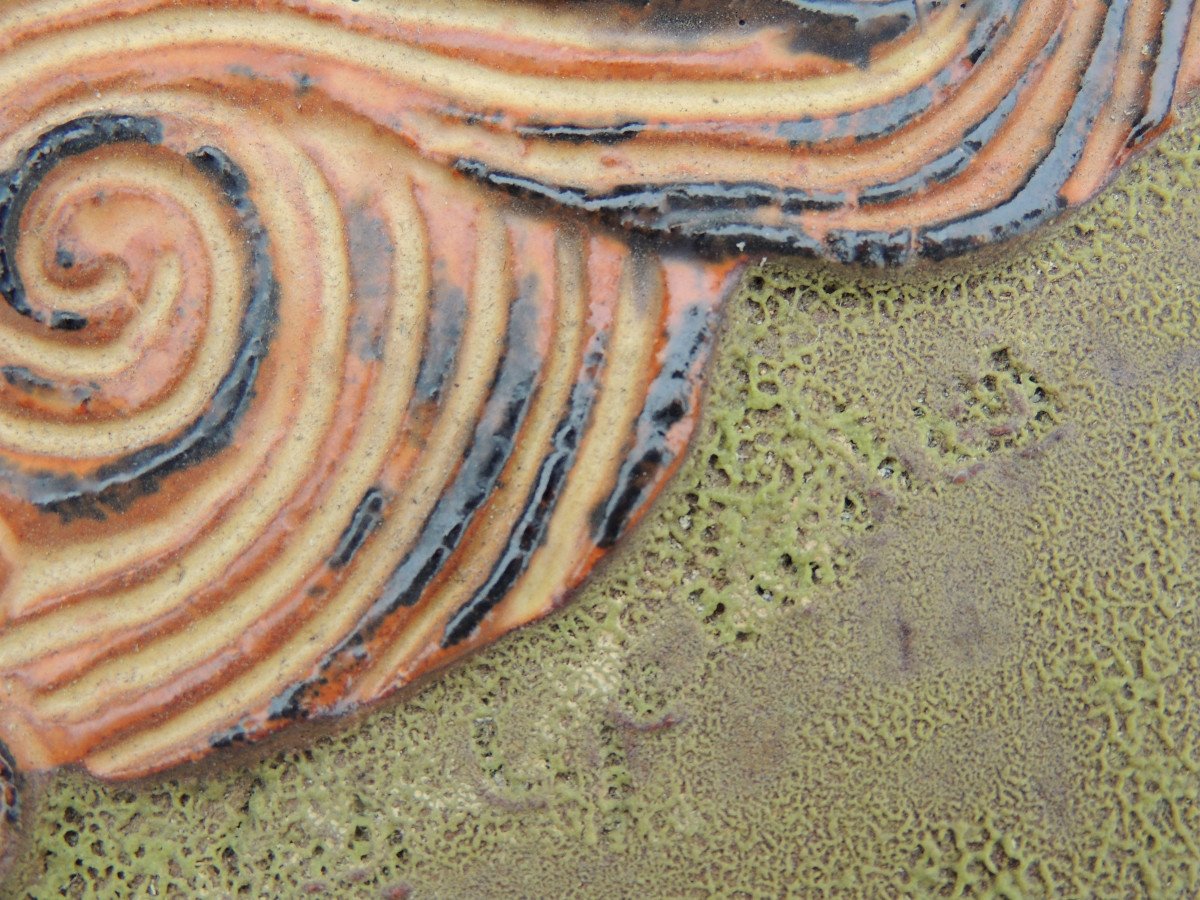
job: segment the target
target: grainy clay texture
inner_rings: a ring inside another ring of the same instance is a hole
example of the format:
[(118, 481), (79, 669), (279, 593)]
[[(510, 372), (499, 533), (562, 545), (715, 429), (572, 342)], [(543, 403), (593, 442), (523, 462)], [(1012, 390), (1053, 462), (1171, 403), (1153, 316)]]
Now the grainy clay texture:
[(5, 896), (274, 896), (306, 893), (344, 897), (777, 896), (1195, 896), (1200, 892), (1200, 653), (1200, 202), (1200, 120), (1196, 113), (1087, 209), (1023, 244), (922, 272), (879, 275), (775, 265), (755, 271), (729, 308), (704, 421), (685, 467), (639, 529), (568, 609), (495, 645), (414, 695), (303, 748), (131, 784), (103, 785), (70, 771), (54, 773), (27, 803), (24, 839)]

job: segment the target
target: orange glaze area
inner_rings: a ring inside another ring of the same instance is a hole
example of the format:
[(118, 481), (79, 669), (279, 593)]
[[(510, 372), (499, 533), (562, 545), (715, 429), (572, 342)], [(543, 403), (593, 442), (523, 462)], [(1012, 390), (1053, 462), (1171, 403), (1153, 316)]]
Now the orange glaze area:
[(1182, 101), (1190, 100), (1200, 88), (1200, 17), (1193, 16), (1189, 24), (1188, 32), (1182, 58), (1179, 79), (1179, 85)]
[(1109, 103), (1112, 113), (1098, 121), (1089, 137), (1083, 158), (1062, 189), (1062, 193), (1072, 205), (1079, 204), (1094, 194), (1107, 180), (1119, 160), (1123, 159), (1132, 128), (1140, 115), (1145, 92), (1142, 64), (1146, 53), (1145, 48), (1154, 46), (1166, 8), (1166, 3), (1146, 3), (1131, 20), (1127, 30), (1123, 55), (1125, 64), (1117, 68)]
[(720, 309), (751, 257), (798, 254), (880, 266), (943, 257), (1016, 234), (1089, 198), (1170, 123), (1172, 108), (1200, 83), (1196, 15), (1174, 0), (980, 0), (915, 8), (914, 19), (874, 20), (869, 2), (821, 15), (772, 0), (747, 4), (740, 26), (721, 5), (688, 0), (698, 16), (686, 27), (655, 6), (467, 0), (422, 3), (316, 0), (51, 0), (0, 6), (0, 621), (0, 739), (24, 771), (77, 763), (106, 778), (135, 777), (275, 732), (294, 721), (339, 715), (378, 700), (558, 607), (644, 514), (683, 460), (696, 425)]
[(355, 29), (364, 34), (381, 33), (393, 39), (429, 49), (438, 54), (494, 68), (533, 76), (636, 79), (656, 79), (666, 70), (700, 79), (715, 78), (742, 80), (814, 77), (849, 71), (850, 64), (812, 53), (796, 54), (788, 51), (781, 33), (757, 33), (737, 44), (676, 50), (644, 51), (524, 40), (500, 33), (486, 33), (466, 28), (440, 29), (407, 26), (380, 27), (361, 20)]

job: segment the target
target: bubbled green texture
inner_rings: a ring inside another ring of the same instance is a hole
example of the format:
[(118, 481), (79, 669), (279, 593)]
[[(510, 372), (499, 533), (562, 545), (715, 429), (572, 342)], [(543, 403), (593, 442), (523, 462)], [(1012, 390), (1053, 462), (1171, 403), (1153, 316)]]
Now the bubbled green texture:
[(144, 784), (103, 786), (71, 771), (53, 775), (23, 823), (29, 838), (3, 892), (9, 896), (335, 895), (340, 897), (589, 896), (950, 896), (1194, 896), (1200, 893), (1200, 236), (1200, 119), (1195, 114), (1090, 207), (1025, 243), (922, 272), (877, 275), (772, 264), (754, 271), (729, 305), (704, 419), (685, 467), (637, 531), (564, 612), (512, 636), (404, 700), (297, 750), (187, 771)]

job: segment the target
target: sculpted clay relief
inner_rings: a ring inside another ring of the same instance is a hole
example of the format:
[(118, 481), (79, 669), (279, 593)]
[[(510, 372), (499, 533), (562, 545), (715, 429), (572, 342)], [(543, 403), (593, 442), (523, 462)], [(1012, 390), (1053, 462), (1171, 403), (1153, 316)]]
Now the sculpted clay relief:
[(0, 543), (0, 808), (15, 822), (20, 774), (75, 763), (104, 778), (138, 777), (275, 731), (296, 720), (333, 716), (375, 701), (558, 606), (643, 513), (687, 451), (720, 309), (748, 261), (781, 254), (880, 266), (939, 259), (1020, 234), (1091, 197), (1163, 128), (1200, 78), (1200, 31), (1191, 3), (1174, 0), (904, 0), (651, 3), (59, 0), (0, 4)]

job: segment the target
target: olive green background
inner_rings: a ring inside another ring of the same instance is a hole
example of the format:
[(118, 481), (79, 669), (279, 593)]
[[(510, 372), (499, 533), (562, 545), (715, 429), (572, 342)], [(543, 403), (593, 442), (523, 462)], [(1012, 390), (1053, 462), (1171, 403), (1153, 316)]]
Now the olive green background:
[(1194, 896), (1200, 893), (1200, 628), (1200, 117), (1194, 114), (1090, 207), (1020, 244), (925, 271), (886, 274), (771, 264), (756, 270), (729, 305), (704, 419), (686, 465), (644, 522), (565, 612), (516, 634), (389, 708), (306, 743), (133, 785), (103, 785), (68, 771), (35, 787), (4, 896), (334, 895), (339, 897), (720, 896)]

